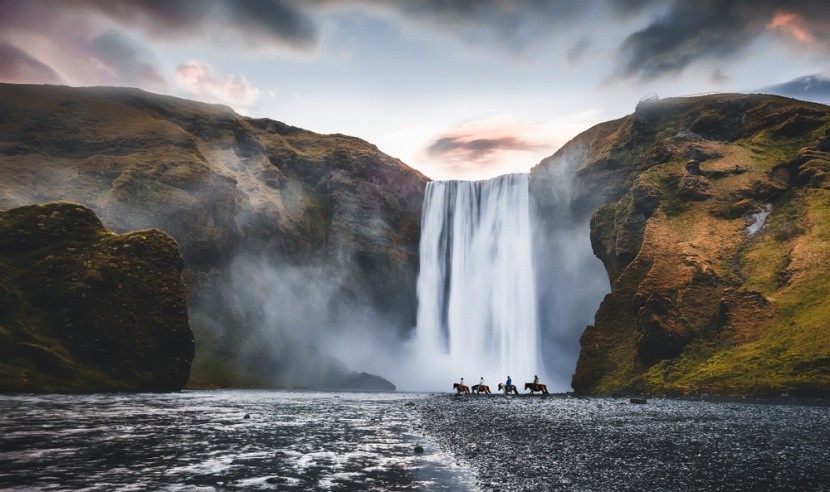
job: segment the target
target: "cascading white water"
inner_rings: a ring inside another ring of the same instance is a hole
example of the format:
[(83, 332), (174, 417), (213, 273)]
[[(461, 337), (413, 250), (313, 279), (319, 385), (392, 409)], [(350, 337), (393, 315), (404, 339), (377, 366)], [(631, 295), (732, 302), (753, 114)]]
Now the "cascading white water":
[(420, 249), (420, 272), (418, 280), (418, 316), (417, 339), (421, 355), (431, 354), (429, 362), (439, 363), (435, 357), (446, 353), (443, 369), (458, 372), (445, 375), (453, 380), (464, 376), (473, 384), (483, 375), (492, 383), (512, 375), (517, 383), (540, 372), (539, 341), (534, 272), (532, 262), (532, 234), (530, 220), (528, 174), (511, 174), (484, 181), (438, 181), (427, 184), (423, 208)]

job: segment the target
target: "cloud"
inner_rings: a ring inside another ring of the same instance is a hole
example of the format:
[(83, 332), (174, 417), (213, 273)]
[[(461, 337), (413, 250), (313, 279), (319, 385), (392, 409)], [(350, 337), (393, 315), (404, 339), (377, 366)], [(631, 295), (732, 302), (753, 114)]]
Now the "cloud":
[(146, 84), (157, 85), (164, 85), (166, 81), (164, 76), (151, 60), (152, 56), (147, 51), (142, 49), (134, 42), (125, 36), (113, 30), (110, 30), (91, 41), (90, 47), (91, 53), (99, 60), (111, 68), (124, 83), (142, 85)]
[[(798, 42), (814, 44), (816, 48), (826, 50), (830, 39), (830, 33), (826, 27), (830, 21), (830, 13), (825, 0), (804, 0), (788, 4), (799, 12), (779, 12), (780, 3), (772, 0), (740, 0), (724, 2), (716, 0), (701, 1), (695, 0), (675, 0), (663, 2), (663, 13), (653, 18), (647, 26), (629, 35), (623, 40), (618, 49), (619, 62), (616, 77), (636, 77), (642, 80), (648, 80), (681, 72), (693, 63), (707, 59), (725, 59), (737, 56), (754, 41), (769, 31), (777, 31)], [(654, 2), (646, 1), (617, 2), (618, 7), (625, 5), (624, 12), (629, 14), (638, 10), (653, 7)], [(812, 32), (823, 32), (822, 37)]]
[(587, 38), (581, 38), (572, 46), (568, 49), (566, 53), (569, 64), (574, 65), (580, 61), (589, 50), (591, 47), (591, 41)]
[(488, 162), (496, 153), (517, 150), (521, 151), (538, 149), (546, 146), (532, 144), (518, 137), (507, 135), (503, 136), (478, 138), (475, 134), (461, 135), (440, 137), (427, 148), (427, 154), (432, 157), (443, 158), (450, 160), (461, 160), (469, 162)]
[(723, 72), (720, 68), (716, 68), (712, 73), (710, 77), (710, 81), (715, 84), (719, 84), (730, 80), (730, 77)]
[(209, 102), (221, 102), (236, 108), (250, 108), (256, 101), (260, 93), (259, 89), (253, 86), (244, 76), (231, 74), (220, 75), (216, 74), (211, 66), (204, 61), (190, 60), (178, 66), (175, 71), (176, 81), (193, 96)]
[(798, 42), (805, 44), (812, 44), (817, 43), (817, 39), (809, 30), (804, 17), (797, 13), (791, 12), (777, 12), (765, 27), (771, 30), (779, 30)]
[(807, 100), (819, 102), (826, 104), (830, 103), (830, 74), (812, 74), (796, 78), (787, 82), (756, 90), (758, 92), (776, 94)]
[(505, 1), (501, 0), (456, 1), (438, 0), (396, 1), (361, 0), (317, 0), (316, 5), (332, 10), (355, 10), (395, 20), (405, 28), (415, 27), (426, 28), (429, 32), (423, 37), (447, 39), (458, 41), (469, 47), (488, 50), (496, 49), (503, 53), (522, 56), (534, 48), (543, 40), (557, 34), (556, 27), (565, 25), (572, 19), (589, 10), (590, 2), (571, 0), (562, 1), (522, 0)]
[(550, 155), (567, 140), (583, 129), (587, 123), (596, 123), (598, 114), (593, 110), (538, 124), (513, 115), (501, 115), (469, 122), (454, 128), (448, 129), (428, 140), (420, 156), (415, 159), (428, 175), (436, 179), (460, 178), (465, 179), (484, 179), (508, 172), (527, 172), (533, 164)]
[(645, 28), (630, 35), (624, 40), (619, 49), (621, 59), (620, 74), (626, 77), (636, 76), (645, 80), (652, 79), (670, 73), (676, 73), (681, 71), (693, 62), (708, 57), (721, 58), (735, 53), (747, 45), (753, 39), (752, 30), (743, 25), (747, 19), (743, 19), (733, 2), (716, 2), (710, 6), (699, 6), (677, 2), (669, 12)]
[(33, 57), (24, 51), (9, 43), (0, 42), (0, 81), (4, 82), (19, 83), (47, 83), (58, 84), (63, 82), (61, 78), (52, 68)]
[(302, 3), (280, 0), (147, 0), (139, 1), (117, 0), (86, 0), (74, 3), (79, 7), (104, 15), (124, 26), (134, 27), (165, 39), (179, 40), (183, 38), (194, 38), (212, 43), (217, 46), (225, 46), (230, 42), (262, 47), (262, 45), (285, 47), (303, 51), (312, 51), (319, 43), (319, 31), (311, 16), (301, 7)]

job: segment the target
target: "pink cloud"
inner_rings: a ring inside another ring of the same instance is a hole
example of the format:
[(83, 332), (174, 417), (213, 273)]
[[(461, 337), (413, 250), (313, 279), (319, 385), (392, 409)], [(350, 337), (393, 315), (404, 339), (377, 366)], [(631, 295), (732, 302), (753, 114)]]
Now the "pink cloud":
[(175, 71), (175, 79), (184, 89), (197, 98), (211, 102), (221, 102), (237, 108), (249, 108), (254, 105), (260, 93), (259, 89), (251, 85), (243, 75), (229, 74), (220, 75), (215, 73), (213, 68), (206, 62), (198, 60), (190, 60), (179, 65)]
[(804, 44), (815, 44), (819, 40), (811, 33), (803, 16), (797, 13), (780, 11), (779, 10), (767, 24), (767, 29), (774, 30), (778, 30), (782, 32), (798, 42)]
[(19, 83), (48, 83), (57, 84), (62, 82), (61, 77), (50, 67), (19, 48), (9, 43), (0, 42), (0, 81), (4, 82)]
[(490, 176), (507, 172), (525, 171), (532, 164), (555, 150), (557, 137), (544, 125), (517, 122), (516, 118), (506, 116), (498, 116), (487, 119), (471, 122), (456, 128), (445, 131), (432, 139), (423, 151), (423, 160), (431, 163), (433, 177), (442, 178), (447, 175), (474, 177)]

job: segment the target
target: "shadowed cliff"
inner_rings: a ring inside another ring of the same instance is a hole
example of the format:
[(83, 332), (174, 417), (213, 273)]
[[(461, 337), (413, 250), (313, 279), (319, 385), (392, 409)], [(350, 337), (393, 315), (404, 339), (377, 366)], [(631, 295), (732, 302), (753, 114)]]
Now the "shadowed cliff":
[(159, 230), (146, 230), (119, 235), (107, 231), (92, 211), (76, 204), (58, 203), (22, 207), (0, 213), (0, 391), (32, 392), (147, 391), (173, 391), (181, 389), (187, 381), (194, 352), (193, 335), (188, 325), (185, 290), (181, 275), (182, 259), (175, 241)]
[(830, 153), (830, 107), (775, 96), (723, 94), (639, 103), (634, 114), (593, 127), (578, 136), (533, 170), (531, 188), (543, 216), (554, 213), (557, 198), (552, 192), (564, 166), (574, 170), (567, 200), (575, 217), (589, 215), (592, 248), (605, 266), (612, 288), (582, 336), (580, 355), (572, 385), (578, 393), (606, 394), (620, 392), (657, 393), (777, 394), (783, 392), (810, 394), (830, 392)]
[(356, 327), (399, 337), (414, 325), (420, 210), (426, 178), (362, 140), (341, 135), (320, 135), (272, 120), (244, 118), (225, 106), (204, 104), (125, 88), (78, 88), (0, 84), (0, 209), (56, 200), (76, 201), (95, 211), (105, 225), (117, 232), (152, 227), (166, 231), (179, 242), (184, 257), (191, 321), (197, 341), (192, 384), (203, 386), (337, 385), (352, 374), (340, 363), (326, 355), (325, 344), (328, 335)]

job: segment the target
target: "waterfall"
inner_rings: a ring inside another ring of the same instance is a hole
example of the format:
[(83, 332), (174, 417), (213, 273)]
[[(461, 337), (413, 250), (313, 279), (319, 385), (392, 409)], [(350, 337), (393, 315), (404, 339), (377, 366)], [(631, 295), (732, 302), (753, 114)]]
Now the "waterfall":
[(418, 301), (417, 342), (426, 364), (439, 363), (440, 354), (447, 354), (442, 369), (456, 372), (444, 375), (455, 381), (461, 376), (474, 385), (482, 375), (493, 386), (510, 374), (518, 384), (541, 372), (539, 352), (539, 333), (537, 323), (537, 300), (532, 259), (532, 239), (528, 182), (528, 174), (511, 174), (484, 181), (437, 181), (428, 183), (423, 206), (420, 249), (420, 272), (417, 285)]

